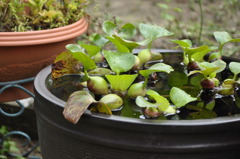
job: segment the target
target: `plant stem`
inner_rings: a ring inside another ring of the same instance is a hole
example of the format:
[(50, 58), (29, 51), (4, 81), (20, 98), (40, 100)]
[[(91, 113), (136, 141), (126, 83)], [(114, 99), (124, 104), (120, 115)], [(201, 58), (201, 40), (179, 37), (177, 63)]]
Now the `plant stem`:
[(145, 77), (145, 82), (144, 80), (143, 87), (147, 88), (145, 87), (147, 87), (148, 80), (149, 79)]
[(199, 2), (200, 12), (200, 19), (201, 17), (200, 22), (200, 27), (198, 40), (198, 44), (201, 44), (202, 28), (203, 28), (203, 13), (202, 4), (202, 0), (197, 1)]

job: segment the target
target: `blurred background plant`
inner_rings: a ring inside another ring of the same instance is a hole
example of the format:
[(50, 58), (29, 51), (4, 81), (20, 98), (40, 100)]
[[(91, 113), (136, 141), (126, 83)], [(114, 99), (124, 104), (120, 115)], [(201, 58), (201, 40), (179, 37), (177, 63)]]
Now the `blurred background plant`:
[[(133, 1), (125, 0), (118, 1), (108, 0), (95, 0), (93, 7), (91, 26), (88, 33), (95, 32), (101, 27), (102, 22), (106, 20), (112, 20), (120, 26), (124, 23), (129, 22), (138, 25), (140, 22), (156, 24), (166, 28), (172, 32), (174, 32), (174, 35), (168, 38), (156, 40), (153, 44), (154, 48), (167, 49), (171, 49), (174, 45), (168, 39), (191, 39), (195, 45), (201, 44), (218, 45), (213, 36), (214, 31), (228, 31), (232, 36), (234, 38), (240, 37), (240, 22), (238, 18), (240, 15), (240, 0), (234, 0), (223, 1), (215, 0), (153, 0), (149, 1), (143, 0), (137, 0)], [(240, 46), (236, 43), (232, 43), (225, 46), (224, 51), (224, 55), (228, 56), (239, 57), (240, 55)], [(201, 7), (202, 9), (202, 23), (201, 20)], [(201, 23), (202, 25), (202, 32), (201, 29)]]
[(22, 31), (31, 30), (39, 30), (58, 27), (67, 25), (73, 23), (82, 18), (85, 13), (85, 9), (90, 1), (88, 0), (0, 0), (0, 32)]

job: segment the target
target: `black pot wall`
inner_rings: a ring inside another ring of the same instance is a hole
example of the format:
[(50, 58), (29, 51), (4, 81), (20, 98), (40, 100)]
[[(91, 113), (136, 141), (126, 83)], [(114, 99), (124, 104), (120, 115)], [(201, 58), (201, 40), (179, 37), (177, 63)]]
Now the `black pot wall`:
[(76, 125), (72, 124), (65, 120), (62, 114), (65, 102), (57, 98), (49, 92), (45, 85), (45, 81), (51, 70), (50, 66), (41, 71), (37, 76), (34, 83), (36, 96), (35, 103), (35, 110), (37, 118), (38, 133), (43, 159), (194, 159), (210, 159), (214, 158), (223, 159), (236, 159), (240, 157), (240, 116), (224, 117), (214, 119), (200, 120), (161, 121), (137, 119), (124, 117), (94, 114), (87, 111)]

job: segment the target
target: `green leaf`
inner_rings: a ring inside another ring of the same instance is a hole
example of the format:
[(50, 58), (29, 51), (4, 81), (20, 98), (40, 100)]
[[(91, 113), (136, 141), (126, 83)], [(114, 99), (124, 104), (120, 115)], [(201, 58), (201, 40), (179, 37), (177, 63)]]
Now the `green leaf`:
[(216, 113), (212, 111), (207, 109), (204, 109), (198, 112), (194, 112), (189, 114), (192, 119), (209, 119), (217, 117)]
[(117, 91), (119, 91), (123, 92), (129, 88), (129, 87), (134, 81), (138, 75), (139, 74), (135, 74), (131, 75), (105, 75), (105, 76), (109, 82), (111, 86), (111, 88)]
[(119, 53), (120, 52), (130, 52), (130, 51), (125, 45), (124, 47), (124, 43), (123, 45), (119, 40), (109, 36), (110, 37), (106, 37), (107, 39), (113, 43), (116, 47)]
[(188, 82), (188, 78), (186, 74), (187, 73), (182, 72), (174, 71), (170, 73), (168, 79), (168, 84), (173, 87), (180, 87), (186, 85)]
[(161, 8), (162, 9), (168, 10), (169, 8), (170, 7), (166, 4), (162, 3), (157, 3), (157, 6)]
[(72, 93), (68, 99), (66, 104), (64, 108), (63, 114), (66, 119), (70, 122), (76, 124), (78, 122), (82, 115), (86, 110), (89, 106), (91, 104), (94, 102), (95, 102), (95, 100), (92, 96), (91, 94), (90, 94), (86, 91), (77, 91), (73, 93)]
[(156, 102), (154, 103), (152, 103), (148, 101), (143, 97), (142, 96), (138, 96), (136, 99), (136, 104), (140, 107), (153, 107), (157, 108), (162, 112), (166, 111), (169, 108), (170, 104), (168, 100), (162, 96), (157, 93), (157, 92), (152, 90), (148, 90), (146, 94), (152, 99)]
[(136, 28), (133, 24), (129, 23), (128, 23), (124, 25), (120, 28), (120, 29), (118, 33), (118, 34), (120, 37), (128, 39), (134, 37), (135, 36), (137, 32)]
[(203, 74), (197, 74), (188, 78), (190, 78), (190, 84), (196, 87), (197, 87), (201, 88), (201, 84), (200, 83), (203, 78), (204, 78)]
[(174, 71), (172, 67), (169, 65), (162, 63), (159, 63), (155, 64), (152, 66), (147, 70), (140, 70), (139, 73), (146, 78), (151, 74), (155, 72), (162, 72), (171, 73), (169, 72)]
[(240, 39), (232, 39), (232, 38), (228, 32), (224, 31), (220, 32), (214, 32), (214, 36), (216, 40), (220, 43), (220, 47), (219, 48), (220, 52), (221, 52), (225, 44), (232, 42), (240, 42)]
[(229, 33), (224, 31), (220, 32), (221, 31), (217, 31), (213, 33), (216, 40), (222, 45), (223, 45), (227, 42), (231, 40), (232, 40), (232, 38), (229, 34)]
[(240, 110), (240, 98), (239, 97), (235, 92), (234, 97), (236, 104), (236, 105)]
[(87, 52), (90, 56), (90, 57), (95, 56), (99, 51), (100, 53), (101, 48), (98, 46), (86, 44), (80, 41), (78, 42), (80, 46), (81, 45)]
[(238, 62), (230, 62), (229, 67), (230, 70), (235, 76), (239, 74), (240, 72), (240, 63)]
[(145, 39), (142, 41), (136, 42), (137, 44), (142, 46), (147, 45), (153, 41), (155, 39), (151, 36), (149, 36), (149, 37)]
[(7, 157), (3, 155), (0, 155), (0, 159), (7, 159)]
[(76, 44), (68, 44), (67, 46), (66, 44), (66, 49), (74, 53), (77, 52), (84, 52), (84, 50), (80, 45)]
[(121, 108), (121, 112), (120, 116), (129, 117), (135, 118), (139, 118), (140, 114), (141, 115), (139, 111), (137, 111), (134, 109), (133, 108), (133, 104), (134, 103), (130, 102), (129, 98), (123, 98), (123, 102), (124, 104), (122, 110)]
[(215, 53), (211, 53), (209, 57), (209, 59), (210, 61), (214, 59), (220, 59), (222, 57), (222, 53), (220, 52), (213, 52)]
[(80, 52), (72, 52), (72, 56), (76, 59), (80, 61), (83, 65), (84, 66), (84, 70), (88, 70), (93, 69), (97, 67), (93, 59), (90, 59), (92, 58), (84, 53)]
[(104, 68), (96, 68), (88, 72), (89, 75), (104, 75), (113, 73), (110, 69)]
[(156, 70), (160, 72), (164, 72), (169, 73), (172, 71), (174, 71), (174, 70), (170, 65), (162, 63), (158, 63), (153, 65), (148, 69), (151, 70)]
[(173, 33), (168, 31), (167, 29), (161, 27), (156, 25), (146, 24), (140, 23), (139, 28), (140, 31), (143, 36), (143, 37), (148, 38), (152, 36), (154, 40), (155, 39), (161, 37), (173, 35)]
[[(116, 35), (113, 35), (114, 38), (121, 44), (128, 48), (128, 50), (124, 50), (120, 51), (118, 48), (118, 51), (123, 52), (132, 52), (133, 49), (139, 46), (140, 45), (135, 42), (127, 40), (125, 40), (121, 38)], [(120, 47), (122, 47), (121, 45)]]
[(224, 60), (219, 59), (211, 63), (212, 64), (216, 67), (220, 68), (217, 70), (216, 69), (216, 73), (222, 72), (226, 67), (226, 62), (222, 61)]
[(216, 102), (214, 101), (216, 100), (214, 100), (210, 101), (209, 103), (207, 103), (205, 107), (207, 108), (205, 109), (212, 110), (214, 107)]
[(173, 87), (170, 92), (170, 98), (171, 100), (177, 108), (179, 108), (186, 105), (187, 103), (197, 100), (197, 98), (192, 97), (184, 91), (176, 87)]
[(118, 74), (122, 73), (120, 72), (125, 72), (130, 70), (133, 66), (135, 62), (135, 56), (133, 54), (124, 52), (116, 52), (104, 50), (104, 55), (106, 59), (112, 70)]
[(157, 92), (152, 90), (148, 90), (146, 94), (148, 95), (156, 101), (156, 103), (160, 104), (158, 107), (159, 110), (163, 112), (167, 110), (169, 108), (170, 104), (168, 100), (162, 96), (157, 93)]
[(186, 39), (182, 40), (172, 40), (172, 42), (177, 44), (183, 48), (188, 48), (192, 47), (192, 42), (190, 40)]
[(113, 22), (109, 21), (105, 21), (102, 26), (103, 31), (108, 35), (111, 36), (115, 34), (117, 27)]
[(202, 48), (198, 50), (192, 54), (191, 58), (192, 58), (196, 61), (203, 61), (204, 56), (212, 50), (210, 49), (209, 48), (209, 47), (205, 45), (201, 47)]
[(93, 43), (101, 48), (108, 42), (110, 41), (101, 35), (100, 34), (96, 34), (93, 39)]
[(192, 71), (187, 75), (189, 76), (196, 73), (201, 73), (206, 77), (212, 74), (213, 73), (215, 73), (222, 70), (223, 69), (221, 68), (225, 66), (219, 66), (220, 67), (216, 66), (220, 63), (211, 63), (207, 62), (203, 62), (198, 64), (201, 70)]
[(205, 54), (203, 56), (210, 51), (209, 47), (206, 45), (204, 45), (199, 47), (193, 48), (185, 48), (184, 50), (186, 53), (187, 54), (190, 56), (192, 56), (194, 54), (198, 54), (198, 56), (202, 56), (200, 55)]
[(108, 115), (112, 115), (112, 111), (111, 110), (107, 105), (102, 102), (94, 102), (96, 103), (92, 103), (91, 106), (90, 110), (94, 112), (107, 114)]
[(143, 108), (150, 107), (159, 108), (157, 107), (161, 104), (157, 103), (152, 103), (146, 100), (146, 98), (142, 96), (138, 96), (136, 99), (136, 103), (139, 107)]

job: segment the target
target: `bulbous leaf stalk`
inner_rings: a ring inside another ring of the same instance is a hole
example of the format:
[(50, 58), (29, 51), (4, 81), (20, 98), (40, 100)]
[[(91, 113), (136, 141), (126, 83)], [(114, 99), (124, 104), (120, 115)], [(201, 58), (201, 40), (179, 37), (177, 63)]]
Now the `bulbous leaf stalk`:
[(102, 102), (107, 105), (110, 109), (116, 109), (120, 108), (123, 104), (123, 102), (122, 98), (115, 94), (109, 94), (107, 95), (106, 95), (100, 99), (100, 102)]
[(103, 95), (108, 94), (108, 84), (105, 79), (99, 76), (93, 76), (88, 78), (90, 79), (87, 82), (87, 86), (89, 90), (90, 91), (95, 94), (98, 95)]
[(129, 89), (127, 95), (129, 96), (127, 97), (136, 98), (138, 96), (145, 96), (146, 94), (146, 87), (144, 83), (133, 83), (135, 84), (131, 85)]

